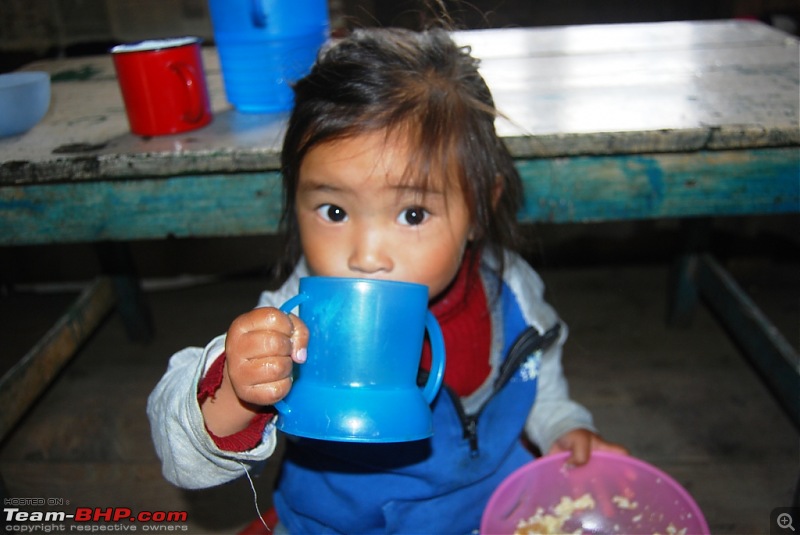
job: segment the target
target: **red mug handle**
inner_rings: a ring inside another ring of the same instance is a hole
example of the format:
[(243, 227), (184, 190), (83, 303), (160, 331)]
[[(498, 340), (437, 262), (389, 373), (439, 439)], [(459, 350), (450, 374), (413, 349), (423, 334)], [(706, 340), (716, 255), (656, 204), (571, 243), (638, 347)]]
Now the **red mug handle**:
[(196, 70), (190, 65), (178, 62), (170, 64), (169, 68), (180, 78), (185, 89), (187, 107), (182, 117), (182, 120), (189, 123), (195, 123), (200, 121), (204, 115), (204, 111), (201, 81), (197, 75)]

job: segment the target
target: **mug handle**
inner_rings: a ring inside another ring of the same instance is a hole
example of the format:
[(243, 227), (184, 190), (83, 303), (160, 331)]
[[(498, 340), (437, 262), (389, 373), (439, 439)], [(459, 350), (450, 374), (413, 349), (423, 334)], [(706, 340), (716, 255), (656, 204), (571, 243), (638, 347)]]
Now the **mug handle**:
[(422, 392), (424, 398), (428, 404), (431, 404), (439, 390), (443, 381), (446, 361), (446, 355), (443, 337), (440, 327), (434, 315), (428, 310), (425, 325), (428, 332), (432, 351), (431, 369), (427, 380)]
[(251, 21), (254, 27), (261, 28), (266, 28), (268, 20), (266, 3), (265, 0), (251, 0), (251, 7), (250, 11), (251, 17)]
[(279, 307), (280, 311), (288, 314), (295, 308), (304, 302), (308, 300), (310, 296), (308, 294), (300, 293), (285, 302), (284, 304)]
[[(287, 314), (299, 305), (309, 299), (310, 295), (301, 293), (291, 298), (278, 308), (278, 309)], [(279, 413), (288, 414), (291, 410), (288, 404), (283, 400), (278, 400), (273, 406)]]
[(203, 115), (203, 107), (201, 93), (201, 86), (199, 78), (197, 77), (195, 69), (191, 66), (184, 63), (172, 63), (169, 67), (181, 80), (186, 91), (187, 100), (188, 106), (182, 117), (183, 122), (195, 123), (200, 121)]

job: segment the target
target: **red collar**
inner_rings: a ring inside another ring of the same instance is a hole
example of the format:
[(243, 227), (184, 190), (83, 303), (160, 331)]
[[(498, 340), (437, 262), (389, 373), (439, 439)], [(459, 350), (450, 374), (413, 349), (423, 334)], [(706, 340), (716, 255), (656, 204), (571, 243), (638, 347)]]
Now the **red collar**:
[[(453, 282), (443, 295), (436, 299), (430, 307), (441, 328), (445, 342), (446, 358), (445, 382), (461, 396), (469, 395), (482, 384), (490, 372), (489, 355), (491, 336), (491, 325), (487, 302), (480, 274), (479, 261), (471, 261), (474, 257), (467, 254)], [(430, 349), (427, 341), (423, 353), (422, 366), (427, 370), (430, 365)]]

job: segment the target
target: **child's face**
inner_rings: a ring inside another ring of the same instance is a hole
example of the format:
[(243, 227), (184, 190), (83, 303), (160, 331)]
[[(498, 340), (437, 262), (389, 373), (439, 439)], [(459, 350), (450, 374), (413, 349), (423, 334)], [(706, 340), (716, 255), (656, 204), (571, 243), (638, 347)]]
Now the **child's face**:
[(301, 165), (296, 200), (297, 217), (303, 251), (311, 271), (314, 275), (374, 278), (420, 283), (429, 286), (429, 296), (433, 298), (446, 288), (457, 274), (470, 234), (470, 217), (463, 193), (457, 186), (443, 184), (441, 180), (429, 180), (431, 189), (425, 190), (403, 178), (408, 162), (406, 144), (392, 136), (387, 143), (383, 131), (317, 145), (308, 152)]

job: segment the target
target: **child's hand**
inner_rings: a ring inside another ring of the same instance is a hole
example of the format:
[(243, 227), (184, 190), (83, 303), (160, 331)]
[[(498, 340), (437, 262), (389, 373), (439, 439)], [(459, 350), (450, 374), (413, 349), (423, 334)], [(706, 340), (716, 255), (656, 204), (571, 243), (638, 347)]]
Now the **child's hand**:
[(218, 391), (204, 402), (201, 408), (206, 426), (211, 432), (220, 437), (232, 435), (246, 428), (251, 420), (264, 406), (273, 404), (285, 397), (291, 387), (293, 362), (301, 363), (305, 361), (305, 353), (308, 341), (308, 329), (297, 316), (286, 314), (275, 308), (267, 307), (253, 310), (235, 319), (228, 330), (226, 340), (226, 357), (222, 383)]
[(592, 450), (600, 450), (627, 455), (628, 453), (627, 449), (621, 445), (605, 441), (601, 436), (586, 429), (575, 429), (568, 432), (561, 436), (557, 440), (551, 447), (548, 454), (552, 454), (567, 451), (571, 451), (571, 456), (567, 459), (567, 463), (575, 465), (581, 465), (588, 462)]
[(259, 406), (270, 405), (284, 398), (290, 390), (293, 362), (301, 363), (305, 361), (305, 353), (308, 341), (308, 330), (304, 323), (296, 316), (286, 314), (275, 308), (267, 307), (253, 310), (235, 319), (228, 331), (226, 341), (226, 365), (228, 378), (235, 394), (243, 402)]

